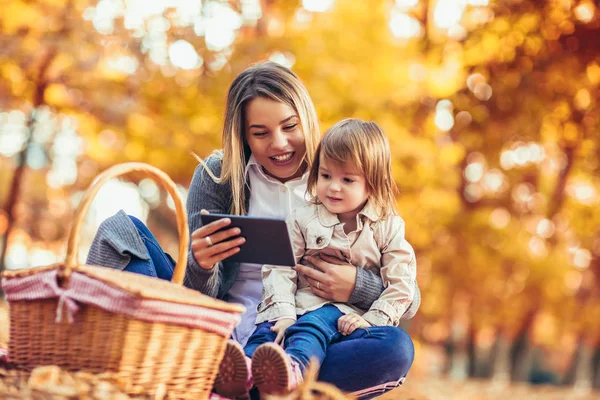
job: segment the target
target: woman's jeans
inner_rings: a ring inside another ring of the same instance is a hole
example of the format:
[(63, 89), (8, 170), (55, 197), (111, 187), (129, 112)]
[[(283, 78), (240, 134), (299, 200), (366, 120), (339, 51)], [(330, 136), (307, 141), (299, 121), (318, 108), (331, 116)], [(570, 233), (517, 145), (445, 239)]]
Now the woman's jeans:
[[(299, 318), (298, 322), (287, 329), (285, 344), (290, 346), (290, 354), (302, 364), (307, 365), (309, 355), (316, 355), (322, 362), (318, 380), (333, 384), (345, 392), (349, 392), (361, 398), (369, 398), (393, 389), (402, 383), (412, 364), (414, 357), (414, 346), (410, 337), (403, 329), (387, 326), (378, 326), (355, 330), (351, 335), (343, 336), (337, 332), (337, 319), (343, 314), (333, 306), (326, 306)], [(163, 251), (152, 233), (139, 219), (130, 216), (150, 254), (150, 261), (143, 260), (131, 255), (131, 261), (124, 270), (169, 280), (172, 275), (175, 263), (173, 259)], [(247, 354), (251, 354), (259, 344), (275, 341), (276, 333), (269, 331), (272, 324), (267, 322), (259, 325), (248, 342), (245, 350)]]

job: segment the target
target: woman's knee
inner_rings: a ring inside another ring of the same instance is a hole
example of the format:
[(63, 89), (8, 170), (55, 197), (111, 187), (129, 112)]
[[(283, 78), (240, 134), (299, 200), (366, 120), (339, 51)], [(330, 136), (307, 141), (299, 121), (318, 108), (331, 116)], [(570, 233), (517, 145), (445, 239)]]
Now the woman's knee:
[(390, 339), (394, 344), (392, 352), (393, 354), (393, 358), (397, 360), (399, 366), (403, 366), (406, 374), (412, 365), (415, 354), (414, 344), (411, 338), (407, 332), (400, 328), (394, 328), (390, 334)]
[(395, 365), (402, 376), (406, 375), (414, 360), (415, 352), (413, 341), (407, 332), (400, 328), (387, 326), (389, 327), (374, 327), (369, 329), (374, 330), (379, 330), (378, 334), (381, 334), (385, 344), (385, 357)]

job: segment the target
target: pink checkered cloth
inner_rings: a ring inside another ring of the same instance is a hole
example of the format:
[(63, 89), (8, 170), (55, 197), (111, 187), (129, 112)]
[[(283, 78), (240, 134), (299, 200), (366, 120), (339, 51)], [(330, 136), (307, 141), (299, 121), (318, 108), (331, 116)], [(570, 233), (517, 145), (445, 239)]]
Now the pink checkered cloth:
[(56, 312), (56, 321), (60, 322), (63, 318), (66, 310), (66, 317), (69, 322), (76, 321), (76, 316), (81, 304), (92, 305), (113, 313), (124, 314), (139, 320), (192, 327), (215, 333), (228, 338), (240, 319), (240, 315), (236, 314), (194, 305), (175, 303), (162, 300), (141, 298), (123, 289), (117, 288), (79, 272), (73, 271), (69, 279), (69, 284), (67, 288), (61, 288), (57, 282), (57, 275), (58, 271), (55, 269), (28, 276), (2, 280), (2, 287), (6, 294), (8, 301), (25, 301), (54, 298), (58, 298), (58, 306)]

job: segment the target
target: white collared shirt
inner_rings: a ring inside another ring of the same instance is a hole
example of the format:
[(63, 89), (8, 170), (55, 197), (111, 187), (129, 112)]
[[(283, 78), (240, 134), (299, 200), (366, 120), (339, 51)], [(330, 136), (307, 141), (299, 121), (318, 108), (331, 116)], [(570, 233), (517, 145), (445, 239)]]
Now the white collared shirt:
[[(302, 177), (283, 183), (265, 173), (252, 154), (246, 166), (245, 175), (250, 184), (250, 192), (248, 216), (285, 219), (291, 216), (294, 209), (305, 207), (309, 198), (306, 193), (308, 176), (308, 172), (303, 173)], [(256, 309), (261, 299), (262, 291), (262, 282), (261, 271), (262, 265), (256, 264), (241, 263), (239, 273), (232, 287), (228, 292), (230, 302), (239, 303), (245, 306), (248, 311), (242, 315), (242, 320), (235, 328), (232, 337), (244, 346), (255, 328), (257, 313)]]

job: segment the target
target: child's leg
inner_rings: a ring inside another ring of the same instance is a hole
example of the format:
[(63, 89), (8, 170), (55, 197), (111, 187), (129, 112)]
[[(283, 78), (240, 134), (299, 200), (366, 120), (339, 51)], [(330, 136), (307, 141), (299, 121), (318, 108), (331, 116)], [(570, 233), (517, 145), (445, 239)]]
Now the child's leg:
[(290, 355), (292, 359), (298, 363), (303, 372), (308, 366), (310, 359), (316, 360), (320, 365), (325, 357), (327, 349), (331, 343), (340, 339), (341, 335), (338, 331), (337, 324), (338, 320), (343, 314), (337, 307), (330, 305), (326, 306), (308, 313), (299, 317), (296, 323), (287, 329), (284, 347), (286, 353)]
[(326, 306), (299, 317), (295, 324), (286, 329), (284, 345), (285, 351), (279, 346), (272, 343), (266, 343), (256, 349), (252, 358), (252, 372), (254, 381), (261, 394), (283, 394), (294, 389), (302, 378), (302, 374), (308, 365), (310, 359), (314, 359), (320, 364), (324, 358), (327, 347), (340, 336), (337, 330), (337, 321), (342, 314), (335, 306)]
[(257, 326), (255, 330), (250, 337), (245, 347), (244, 348), (244, 352), (246, 356), (251, 358), (257, 348), (262, 344), (270, 342), (274, 342), (277, 336), (275, 332), (271, 331), (271, 327), (275, 324), (268, 322), (263, 322)]

